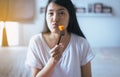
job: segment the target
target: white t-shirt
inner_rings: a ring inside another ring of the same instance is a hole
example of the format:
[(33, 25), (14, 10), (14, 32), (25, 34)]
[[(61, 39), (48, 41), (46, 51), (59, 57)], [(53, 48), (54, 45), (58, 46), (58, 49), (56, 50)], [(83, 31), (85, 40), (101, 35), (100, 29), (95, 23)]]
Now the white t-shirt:
[[(86, 64), (93, 59), (94, 55), (91, 51), (91, 49), (86, 39), (83, 38), (74, 34), (71, 34), (71, 36), (70, 41), (68, 45), (63, 53), (62, 57), (61, 58), (57, 64), (55, 68), (51, 77), (81, 77), (81, 66)], [(30, 45), (29, 43), (27, 58), (26, 61), (26, 64), (33, 67), (38, 68), (40, 69), (44, 67), (48, 61), (50, 57), (50, 49), (44, 40), (42, 36), (42, 34), (37, 34), (39, 35), (35, 35), (30, 41)]]

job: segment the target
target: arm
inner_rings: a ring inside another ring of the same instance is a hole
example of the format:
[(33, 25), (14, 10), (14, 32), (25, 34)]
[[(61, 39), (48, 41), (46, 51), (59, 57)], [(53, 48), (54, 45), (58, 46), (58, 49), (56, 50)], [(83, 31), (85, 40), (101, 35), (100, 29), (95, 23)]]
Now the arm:
[(92, 77), (91, 72), (91, 63), (89, 62), (85, 65), (81, 66), (81, 71), (82, 77)]
[(56, 61), (55, 63), (53, 58), (50, 58), (48, 62), (42, 70), (37, 73), (36, 77), (49, 77), (54, 69), (55, 65), (56, 67), (57, 62)]
[(32, 77), (46, 77), (50, 76), (50, 75), (54, 68), (56, 64), (57, 63), (53, 63), (54, 60), (51, 58), (43, 69), (40, 69), (42, 70), (32, 67), (31, 66), (32, 72)]
[(62, 55), (62, 46), (58, 45), (57, 45), (53, 48), (52, 48), (50, 52), (51, 52), (51, 57), (48, 61), (46, 65), (40, 70), (35, 68), (32, 68), (32, 77), (49, 77), (52, 73), (54, 69), (54, 68), (61, 57)]
[(37, 73), (41, 70), (33, 67), (32, 68), (31, 66), (32, 77), (36, 77)]

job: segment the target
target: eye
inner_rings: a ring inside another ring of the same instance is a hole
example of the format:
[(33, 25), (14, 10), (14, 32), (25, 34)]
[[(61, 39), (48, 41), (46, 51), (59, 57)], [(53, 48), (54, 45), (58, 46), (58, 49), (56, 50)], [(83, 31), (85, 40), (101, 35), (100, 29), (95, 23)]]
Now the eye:
[(64, 11), (60, 11), (59, 14), (59, 16), (64, 16), (65, 14), (65, 12)]
[(48, 15), (51, 16), (53, 15), (53, 12), (49, 12)]

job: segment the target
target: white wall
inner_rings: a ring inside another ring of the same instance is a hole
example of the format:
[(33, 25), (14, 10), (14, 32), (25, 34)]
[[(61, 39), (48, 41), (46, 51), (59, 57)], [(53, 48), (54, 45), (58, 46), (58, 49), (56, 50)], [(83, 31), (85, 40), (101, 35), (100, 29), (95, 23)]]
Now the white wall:
[(36, 2), (36, 7), (35, 5), (36, 9), (35, 14), (36, 12), (35, 16), (35, 20), (33, 22), (29, 23), (20, 23), (20, 27), (21, 25), (20, 30), (20, 37), (21, 35), (20, 40), (20, 45), (28, 45), (29, 41), (32, 36), (41, 32), (42, 32), (44, 27), (42, 26), (44, 18), (43, 16), (45, 15), (41, 15), (40, 12), (40, 7), (43, 6), (44, 6), (44, 3), (45, 5), (47, 0), (46, 1), (42, 0), (35, 0)]
[[(111, 5), (109, 6), (113, 7), (114, 11), (114, 15), (110, 16), (87, 16), (89, 17), (85, 16), (78, 16), (78, 19), (80, 26), (82, 29), (85, 35), (90, 43), (92, 47), (120, 47), (120, 24), (119, 26), (120, 22), (119, 23), (120, 19), (120, 11), (118, 7), (120, 7), (120, 0), (83, 0), (85, 1), (81, 0), (74, 0), (78, 7), (79, 6), (87, 6), (87, 3), (95, 3), (95, 1), (98, 2), (102, 2), (107, 5)], [(42, 31), (43, 27), (41, 24), (42, 24), (43, 16), (44, 15), (40, 15), (40, 13), (38, 12), (40, 12), (39, 8), (45, 4), (47, 0), (36, 0), (36, 8), (37, 6), (36, 13), (36, 18), (34, 22), (27, 24), (21, 23), (20, 26), (21, 24), (20, 31), (20, 35), (21, 35), (20, 39), (24, 40), (22, 41), (20, 41), (20, 45), (28, 45), (28, 43), (31, 37), (36, 34)]]
[(78, 16), (79, 23), (82, 29), (86, 36), (92, 47), (120, 47), (120, 24), (119, 26), (120, 22), (120, 11), (118, 7), (120, 7), (120, 0), (93, 0), (95, 1), (91, 0), (76, 0), (75, 4), (76, 3), (81, 2), (81, 5), (80, 4), (76, 6), (85, 6), (86, 8), (88, 4), (86, 3), (92, 3), (90, 4), (97, 3), (103, 3), (103, 5), (112, 7), (113, 11), (112, 15), (94, 15), (96, 16), (92, 15), (87, 16), (89, 17), (85, 16)]
[(120, 18), (108, 18), (110, 17), (106, 18), (93, 18), (89, 17), (91, 18), (82, 18), (78, 20), (80, 20), (80, 24), (82, 29), (91, 45), (94, 47), (120, 47), (120, 33), (119, 35), (120, 31), (120, 24), (119, 26), (120, 22), (119, 23), (120, 19)]

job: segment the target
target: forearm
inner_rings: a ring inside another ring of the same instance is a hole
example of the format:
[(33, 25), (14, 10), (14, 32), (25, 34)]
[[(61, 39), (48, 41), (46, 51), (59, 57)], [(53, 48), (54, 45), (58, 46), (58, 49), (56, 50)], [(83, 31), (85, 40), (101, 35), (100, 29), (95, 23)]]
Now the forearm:
[(82, 77), (92, 77), (91, 70), (91, 63), (90, 62), (85, 65), (81, 67), (81, 69)]
[(52, 48), (50, 52), (51, 52), (51, 57), (47, 63), (41, 71), (39, 71), (36, 77), (50, 77), (52, 72), (53, 72), (54, 69), (56, 65), (60, 59), (62, 55), (63, 51), (62, 53), (63, 48), (62, 44), (58, 45), (57, 45), (53, 48)]
[(54, 62), (56, 61), (52, 58), (50, 58), (48, 62), (42, 70), (38, 72), (37, 76), (35, 77), (47, 77), (51, 75), (52, 71), (53, 71), (55, 66), (56, 66), (57, 62)]

